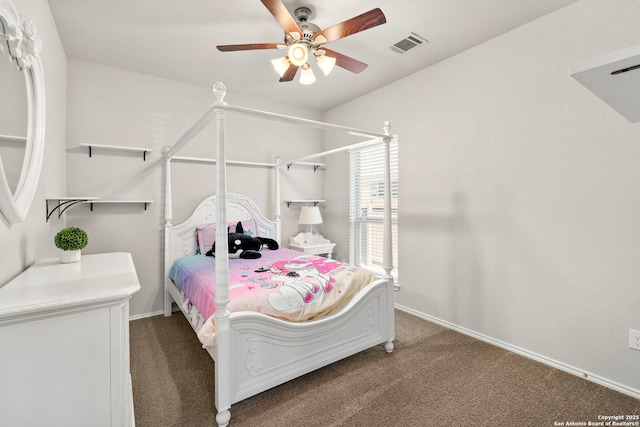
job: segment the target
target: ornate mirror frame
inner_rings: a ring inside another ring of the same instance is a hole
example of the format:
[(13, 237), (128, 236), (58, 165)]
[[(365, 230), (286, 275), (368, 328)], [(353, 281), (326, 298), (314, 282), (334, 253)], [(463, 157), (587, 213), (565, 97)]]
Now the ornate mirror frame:
[[(12, 62), (23, 72), (26, 81), (28, 104), (28, 114), (27, 137), (24, 158), (18, 183), (13, 194), (8, 184), (1, 157), (0, 161), (0, 211), (9, 223), (23, 222), (29, 210), (36, 191), (41, 171), (44, 153), (45, 113), (45, 103), (44, 78), (39, 54), (42, 46), (41, 40), (32, 21), (21, 22), (21, 18), (12, 3), (6, 0), (0, 0), (0, 43), (6, 56), (7, 52)], [(6, 60), (3, 56), (0, 51), (0, 60)]]

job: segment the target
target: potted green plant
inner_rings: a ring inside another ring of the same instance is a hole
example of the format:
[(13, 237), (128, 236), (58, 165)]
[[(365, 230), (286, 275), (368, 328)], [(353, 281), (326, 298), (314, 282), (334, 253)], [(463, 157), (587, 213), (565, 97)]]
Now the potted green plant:
[(67, 227), (57, 233), (54, 239), (55, 244), (57, 248), (61, 249), (60, 258), (62, 263), (71, 263), (79, 261), (81, 257), (81, 250), (88, 244), (88, 237), (85, 231), (77, 227)]

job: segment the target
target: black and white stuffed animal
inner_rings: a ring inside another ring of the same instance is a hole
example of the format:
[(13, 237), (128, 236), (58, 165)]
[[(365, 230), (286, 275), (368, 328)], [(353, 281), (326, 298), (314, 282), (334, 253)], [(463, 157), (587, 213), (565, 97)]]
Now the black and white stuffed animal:
[[(229, 258), (256, 259), (262, 257), (260, 252), (265, 245), (270, 250), (275, 250), (279, 248), (277, 241), (273, 239), (261, 237), (254, 237), (244, 234), (244, 231), (241, 222), (238, 222), (236, 226), (236, 233), (228, 233), (228, 248)], [(206, 253), (207, 256), (215, 256), (215, 242), (214, 242), (211, 250)]]

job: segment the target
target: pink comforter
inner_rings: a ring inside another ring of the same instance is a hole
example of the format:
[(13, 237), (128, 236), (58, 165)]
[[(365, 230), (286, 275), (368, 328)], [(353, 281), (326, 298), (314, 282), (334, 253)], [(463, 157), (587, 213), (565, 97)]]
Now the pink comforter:
[[(261, 258), (253, 260), (233, 259), (229, 261), (229, 274), (230, 302), (227, 307), (230, 312), (253, 311), (290, 321), (304, 321), (323, 315), (340, 307), (362, 288), (377, 279), (370, 271), (350, 265), (321, 257), (308, 255), (292, 250), (282, 248), (274, 251), (263, 249)], [(215, 258), (198, 255), (177, 259), (172, 268), (170, 277), (183, 291), (190, 301), (207, 320), (199, 330), (198, 336), (203, 344), (209, 346), (215, 344), (215, 318)]]

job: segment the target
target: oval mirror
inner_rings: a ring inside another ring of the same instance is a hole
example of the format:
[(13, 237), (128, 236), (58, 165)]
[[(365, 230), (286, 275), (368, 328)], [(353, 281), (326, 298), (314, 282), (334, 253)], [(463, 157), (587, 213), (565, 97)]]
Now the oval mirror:
[(16, 66), (8, 54), (0, 54), (0, 93), (3, 93), (0, 97), (0, 158), (3, 164), (10, 191), (15, 192), (19, 180), (26, 144), (28, 112), (25, 78), (22, 71)]
[[(9, 67), (3, 65), (0, 72), (10, 72), (12, 66), (21, 76), (23, 91), (16, 89), (14, 77), (0, 76), (0, 84), (3, 94), (11, 90), (12, 95), (7, 97), (15, 108), (8, 117), (3, 114), (3, 122), (10, 123), (0, 128), (0, 147), (4, 147), (0, 153), (0, 211), (9, 224), (24, 221), (36, 191), (42, 165), (44, 149), (45, 106), (44, 95), (44, 81), (39, 54), (41, 47), (41, 42), (33, 22), (29, 21), (20, 22), (20, 17), (13, 4), (5, 0), (0, 0), (0, 60), (10, 62)], [(20, 110), (24, 111), (26, 105), (26, 126), (20, 132)], [(4, 112), (7, 107), (3, 105), (0, 110)], [(5, 86), (6, 83), (14, 86)]]

